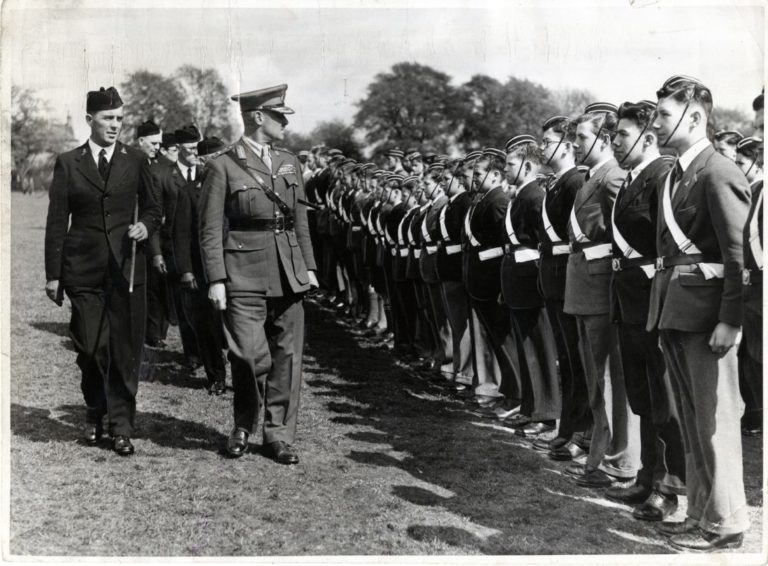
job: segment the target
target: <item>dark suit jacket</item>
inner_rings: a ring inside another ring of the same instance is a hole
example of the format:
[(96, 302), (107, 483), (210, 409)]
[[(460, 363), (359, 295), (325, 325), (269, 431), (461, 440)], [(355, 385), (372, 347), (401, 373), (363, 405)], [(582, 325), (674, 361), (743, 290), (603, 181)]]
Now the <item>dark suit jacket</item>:
[[(610, 313), (610, 285), (612, 274), (611, 257), (587, 261), (583, 252), (569, 253), (567, 269), (564, 311), (570, 314), (579, 315), (593, 315)], [(600, 167), (590, 179), (583, 184), (576, 196), (574, 203), (577, 220), (582, 231), (592, 243), (610, 243), (609, 228), (611, 211), (616, 195), (625, 177), (625, 172), (621, 170), (614, 158)], [(569, 237), (571, 241), (575, 239), (569, 227)]]
[[(517, 309), (528, 308), (536, 308), (544, 305), (543, 298), (538, 289), (538, 268), (535, 261), (517, 263), (512, 254), (505, 254), (502, 260), (501, 269), (501, 288), (505, 303), (511, 308)], [(541, 231), (541, 208), (545, 193), (538, 181), (535, 180), (521, 187), (511, 204), (510, 217), (513, 230), (520, 246), (513, 249), (530, 248), (536, 250), (542, 238)]]
[(179, 190), (175, 220), (173, 226), (173, 246), (175, 253), (176, 267), (179, 275), (186, 273), (192, 273), (195, 277), (199, 286), (207, 284), (199, 243), (199, 204), (202, 181), (200, 179), (191, 183), (187, 183)]
[[(720, 320), (734, 326), (742, 325), (741, 284), (741, 270), (743, 266), (743, 232), (750, 206), (750, 189), (742, 172), (731, 160), (721, 155), (710, 145), (696, 157), (684, 173), (672, 198), (672, 208), (677, 222), (684, 234), (712, 261), (724, 264), (724, 279), (714, 278), (707, 280), (696, 266), (673, 267), (657, 273), (652, 284), (648, 328), (673, 329), (691, 332), (711, 332)], [(658, 256), (676, 256), (681, 254), (664, 221), (660, 194), (656, 245)]]
[(449, 255), (446, 251), (446, 246), (453, 245), (461, 245), (464, 219), (471, 204), (471, 195), (467, 192), (463, 192), (447, 203), (445, 213), (445, 223), (449, 238), (448, 241), (441, 236), (437, 256), (437, 272), (441, 281), (462, 281), (462, 252)]
[(332, 177), (332, 171), (327, 167), (319, 172), (315, 177), (313, 187), (317, 201), (323, 208), (317, 212), (317, 230), (319, 235), (329, 235), (330, 211), (326, 206), (326, 196), (330, 189)]
[[(173, 275), (178, 274), (174, 249), (173, 231), (180, 191), (188, 183), (175, 163), (169, 166), (153, 168), (154, 180), (162, 195), (163, 215), (163, 221), (160, 228), (149, 241), (150, 250), (153, 255), (162, 255), (164, 259), (169, 273)], [(197, 169), (198, 179), (202, 172), (200, 165)]]
[[(388, 246), (388, 252), (392, 260), (392, 276), (394, 281), (401, 281), (405, 279), (405, 262), (400, 262), (399, 249), (399, 226), (407, 211), (405, 202), (400, 202), (392, 207), (385, 216), (385, 220), (386, 224), (385, 229), (388, 236), (387, 242), (394, 242)], [(393, 248), (395, 251), (395, 255), (390, 255)]]
[[(656, 243), (655, 239), (658, 210), (658, 196), (674, 160), (668, 157), (659, 157), (645, 167), (629, 187), (623, 185), (617, 196), (614, 211), (614, 219), (619, 232), (632, 248), (646, 258), (656, 259)], [(612, 291), (612, 318), (628, 324), (645, 325), (647, 321), (652, 278), (648, 278), (641, 268), (636, 266), (613, 272)], [(624, 258), (623, 254), (614, 240), (613, 247), (613, 257)]]
[[(57, 157), (49, 193), (49, 203), (45, 235), (45, 268), (47, 280), (59, 280), (61, 286), (98, 286), (102, 284), (110, 261), (116, 261), (127, 283), (130, 273), (131, 241), (127, 236), (128, 226), (133, 223), (134, 210), (138, 198), (139, 221), (145, 224), (150, 234), (159, 227), (161, 214), (161, 201), (152, 179), (149, 163), (144, 153), (117, 142), (111, 161), (109, 175), (104, 184), (87, 143)], [(134, 283), (144, 283), (146, 259), (144, 252), (144, 242), (137, 245), (134, 273)]]
[(419, 207), (415, 206), (407, 211), (399, 228), (398, 237), (404, 244), (400, 246), (400, 249), (406, 249), (408, 254), (402, 256), (400, 251), (393, 261), (396, 267), (396, 280), (414, 279), (413, 252), (409, 244), (408, 231), (413, 220), (419, 211)]
[(504, 224), (506, 209), (510, 199), (500, 186), (481, 196), (472, 214), (470, 227), (475, 238), (481, 245), (464, 252), (470, 256), (467, 265), (467, 290), (470, 296), (477, 300), (496, 300), (501, 292), (500, 275), (502, 256), (483, 261), (479, 260), (479, 251), (502, 246), (508, 241)]
[[(286, 150), (271, 150), (272, 171), (241, 139), (227, 151), (208, 159), (200, 202), (200, 225), (199, 230), (201, 251), (208, 282), (226, 281), (228, 294), (265, 293), (269, 298), (307, 291), (309, 287), (308, 270), (315, 270), (315, 261), (310, 239), (305, 206), (296, 201), (304, 198), (303, 185), (298, 158)], [(265, 194), (262, 186), (268, 186), (289, 205), (294, 217), (294, 229), (281, 232), (229, 230), (225, 235), (223, 230), (225, 217), (230, 223), (237, 219), (274, 219), (279, 209)]]
[[(574, 167), (564, 173), (557, 179), (552, 187), (548, 189), (545, 204), (550, 222), (562, 242), (568, 243), (568, 233), (567, 226), (570, 214), (576, 195), (583, 184), (585, 172), (576, 167)], [(541, 225), (542, 237), (542, 256), (539, 263), (540, 279), (540, 286), (544, 297), (548, 300), (564, 301), (568, 254), (553, 256), (549, 253), (551, 243), (544, 230), (543, 221)]]
[[(752, 203), (744, 230), (744, 265), (747, 269), (754, 270), (757, 268), (750, 244), (750, 224), (754, 216), (757, 215), (758, 221), (758, 235), (761, 249), (763, 242), (763, 210), (762, 203), (758, 210), (756, 206), (758, 198), (763, 190), (763, 181), (761, 180), (752, 186)], [(762, 284), (744, 285), (742, 295), (745, 310), (750, 312), (757, 316), (762, 316)]]
[[(422, 211), (420, 206), (417, 206), (416, 211), (412, 217), (408, 227), (406, 229), (406, 241), (409, 242), (409, 253), (406, 268), (406, 276), (410, 279), (421, 280), (420, 267), (420, 259), (422, 252), (422, 247), (423, 239), (421, 231), (421, 227), (426, 215), (426, 210)], [(418, 250), (419, 258), (416, 258), (416, 250)]]
[[(430, 242), (424, 241), (421, 254), (420, 263), (420, 274), (425, 283), (432, 284), (436, 284), (440, 283), (440, 279), (437, 269), (437, 244), (440, 239), (439, 216), (441, 211), (448, 203), (448, 197), (443, 195), (432, 203), (425, 216), (424, 223)], [(434, 250), (432, 254), (428, 253), (428, 248)]]

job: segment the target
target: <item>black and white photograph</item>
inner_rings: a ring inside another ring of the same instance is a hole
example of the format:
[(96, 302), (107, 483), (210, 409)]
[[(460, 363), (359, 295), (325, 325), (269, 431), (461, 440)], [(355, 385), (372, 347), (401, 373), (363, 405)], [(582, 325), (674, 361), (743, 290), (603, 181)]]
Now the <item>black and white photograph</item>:
[(765, 0), (4, 0), (0, 12), (1, 143), (0, 322), (0, 526), (3, 562), (440, 564), (765, 564), (768, 560), (764, 510), (763, 235)]

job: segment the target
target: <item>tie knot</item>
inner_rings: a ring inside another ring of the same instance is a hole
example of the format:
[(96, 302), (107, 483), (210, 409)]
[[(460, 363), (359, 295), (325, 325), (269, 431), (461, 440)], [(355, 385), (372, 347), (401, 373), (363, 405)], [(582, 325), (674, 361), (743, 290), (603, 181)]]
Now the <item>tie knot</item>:
[(102, 148), (99, 153), (100, 156), (105, 157), (106, 155), (106, 149)]

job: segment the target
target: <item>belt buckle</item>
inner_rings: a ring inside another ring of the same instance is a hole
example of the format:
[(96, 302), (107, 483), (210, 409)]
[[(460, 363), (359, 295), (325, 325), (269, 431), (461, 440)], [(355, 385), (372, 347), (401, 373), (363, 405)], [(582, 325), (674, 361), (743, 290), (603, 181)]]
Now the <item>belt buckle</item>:
[(621, 258), (612, 258), (612, 268), (614, 272), (617, 272), (622, 270), (621, 263)]
[(661, 257), (657, 257), (655, 261), (655, 267), (656, 271), (665, 271), (664, 258), (662, 255)]
[(276, 216), (275, 219), (275, 225), (274, 232), (275, 234), (279, 234), (285, 231), (285, 217), (283, 216)]
[(747, 286), (751, 285), (751, 274), (750, 270), (746, 268), (742, 270), (742, 281), (743, 285), (747, 285)]
[(574, 253), (574, 244), (573, 242), (569, 242), (568, 247), (569, 247), (569, 251), (570, 253)]

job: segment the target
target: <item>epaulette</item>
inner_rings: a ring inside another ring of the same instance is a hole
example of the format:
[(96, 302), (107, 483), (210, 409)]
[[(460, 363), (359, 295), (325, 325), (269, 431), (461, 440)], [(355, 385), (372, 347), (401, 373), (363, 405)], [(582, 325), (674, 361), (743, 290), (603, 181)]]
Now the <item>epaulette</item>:
[(230, 145), (225, 147), (217, 151), (210, 154), (205, 158), (207, 159), (212, 159), (220, 156), (224, 154), (229, 152), (235, 145), (236, 144), (232, 144)]
[(294, 155), (295, 157), (295, 154), (286, 148), (275, 146), (271, 149), (276, 152), (282, 152), (287, 153), (290, 155)]

